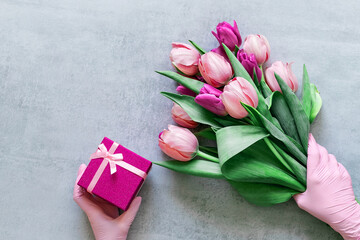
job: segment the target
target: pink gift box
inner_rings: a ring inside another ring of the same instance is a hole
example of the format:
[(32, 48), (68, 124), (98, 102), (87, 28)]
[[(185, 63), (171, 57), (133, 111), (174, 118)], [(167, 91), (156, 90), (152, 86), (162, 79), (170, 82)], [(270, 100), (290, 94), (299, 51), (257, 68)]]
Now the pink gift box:
[[(150, 161), (140, 156), (119, 144), (105, 137), (102, 142), (104, 151), (111, 154), (106, 157), (92, 159), (83, 174), (78, 183), (78, 185), (84, 188), (89, 192), (109, 202), (123, 210), (127, 210), (130, 204), (137, 194), (142, 186), (147, 175), (151, 168), (152, 164)], [(122, 159), (112, 162), (116, 172), (112, 174), (110, 167), (111, 165), (109, 159), (113, 156), (118, 156), (120, 152), (122, 155)], [(100, 152), (100, 144), (97, 152)]]

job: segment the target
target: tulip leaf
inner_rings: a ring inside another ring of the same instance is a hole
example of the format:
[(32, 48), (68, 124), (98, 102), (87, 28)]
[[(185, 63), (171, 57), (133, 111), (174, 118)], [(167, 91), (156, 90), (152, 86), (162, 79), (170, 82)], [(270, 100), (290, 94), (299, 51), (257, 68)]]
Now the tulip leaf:
[(170, 71), (155, 71), (158, 73), (162, 75), (172, 79), (180, 84), (198, 94), (200, 91), (200, 90), (204, 85), (204, 83), (200, 81), (190, 78), (186, 77), (174, 72)]
[(216, 147), (205, 146), (201, 146), (200, 144), (199, 149), (200, 151), (215, 157), (218, 158), (218, 152)]
[(261, 183), (254, 183), (242, 182), (228, 181), (239, 193), (243, 197), (249, 202), (256, 205), (261, 206), (270, 206), (276, 204), (282, 203), (288, 201), (294, 195), (300, 193), (300, 192), (289, 188), (278, 185)]
[(198, 137), (202, 137), (210, 140), (216, 140), (216, 136), (215, 133), (212, 128), (208, 127), (210, 128), (206, 128), (198, 132), (194, 133), (194, 135)]
[(299, 143), (301, 142), (299, 137), (294, 118), (283, 96), (280, 92), (276, 91), (271, 95), (271, 108), (270, 110), (273, 115), (279, 122), (281, 126), (285, 133), (286, 134), (291, 137)]
[(269, 97), (272, 93), (273, 93), (266, 83), (264, 79), (263, 78), (260, 82), (261, 90), (265, 98)]
[(258, 122), (261, 122), (265, 129), (267, 129), (270, 134), (275, 138), (282, 142), (287, 148), (290, 153), (299, 161), (303, 164), (306, 165), (307, 159), (306, 155), (304, 154), (304, 150), (301, 145), (296, 145), (295, 143), (296, 141), (291, 138), (292, 137), (287, 136), (284, 132), (279, 129), (272, 123), (254, 108), (250, 106), (243, 103), (242, 104), (246, 110), (250, 113), (251, 112), (256, 118)]
[(229, 59), (233, 69), (236, 77), (241, 77), (245, 79), (250, 82), (253, 86), (255, 88), (254, 82), (249, 74), (240, 62), (236, 57), (232, 51), (224, 44), (222, 44), (227, 55)]
[(303, 66), (303, 74), (302, 93), (302, 105), (305, 112), (309, 119), (310, 119), (310, 114), (312, 107), (311, 89), (310, 86), (309, 78), (307, 70), (305, 64)]
[(269, 149), (262, 139), (266, 138), (269, 135), (266, 130), (260, 127), (252, 126), (236, 126), (223, 128), (216, 133), (221, 170), (224, 176), (229, 180), (241, 182), (252, 182), (276, 184), (288, 187), (300, 191), (305, 191), (305, 187), (291, 175), (287, 169)]
[(236, 57), (239, 50), (240, 50), (239, 47), (240, 46), (235, 45), (235, 50), (234, 53)]
[(312, 108), (310, 114), (310, 123), (312, 123), (318, 114), (321, 108), (322, 104), (322, 100), (319, 92), (314, 84), (310, 84), (311, 90), (311, 94)]
[(306, 152), (307, 152), (308, 144), (308, 138), (310, 130), (310, 124), (309, 119), (305, 112), (303, 107), (300, 101), (293, 91), (291, 89), (284, 81), (280, 76), (275, 73), (275, 76), (282, 91), (284, 97), (286, 101), (292, 115), (294, 119), (299, 137), (301, 141), (301, 144)]
[(168, 98), (179, 105), (190, 117), (193, 121), (215, 127), (222, 127), (219, 123), (214, 120), (214, 119), (216, 115), (197, 104), (194, 100), (194, 97), (186, 95), (180, 95), (172, 93), (166, 92), (161, 92), (161, 94)]
[(236, 119), (231, 117), (228, 115), (226, 116), (217, 116), (215, 117), (215, 121), (216, 121), (222, 125), (225, 126), (244, 125), (245, 125), (248, 123), (240, 119)]
[(288, 164), (292, 170), (293, 174), (296, 176), (297, 180), (305, 186), (306, 186), (306, 182), (307, 172), (306, 167), (305, 167), (293, 158), (288, 154), (281, 148), (274, 143), (272, 143), (275, 148), (278, 152)]
[(188, 40), (198, 51), (201, 55), (205, 54), (206, 52), (206, 51), (194, 42), (192, 40)]
[(170, 161), (166, 161), (152, 162), (155, 164), (169, 169), (178, 172), (186, 174), (191, 175), (202, 177), (213, 178), (222, 179), (224, 178), (221, 172), (220, 167), (218, 163), (216, 163), (204, 160), (200, 160), (194, 159), (194, 160), (183, 162), (175, 160)]
[(280, 129), (281, 129), (281, 126), (275, 121), (271, 115), (264, 98), (262, 94), (259, 91), (251, 77), (246, 70), (233, 53), (225, 44), (222, 44), (227, 55), (229, 59), (235, 74), (235, 77), (241, 77), (247, 80), (254, 88), (257, 94), (258, 98), (258, 104), (257, 109), (270, 121)]

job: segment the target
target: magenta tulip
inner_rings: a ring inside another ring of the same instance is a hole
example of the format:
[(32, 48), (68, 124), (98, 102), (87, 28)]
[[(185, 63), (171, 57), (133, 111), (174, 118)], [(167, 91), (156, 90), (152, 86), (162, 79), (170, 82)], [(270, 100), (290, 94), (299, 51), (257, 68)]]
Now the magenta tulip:
[(199, 145), (198, 141), (194, 134), (185, 128), (179, 127), (173, 125), (169, 125), (167, 131), (166, 129), (159, 134), (159, 146), (164, 153), (170, 157), (180, 161), (188, 161), (195, 157), (198, 151)]
[(228, 61), (225, 58), (218, 54), (213, 52), (209, 52), (207, 53), (202, 55), (199, 62), (199, 69), (201, 74), (207, 83), (213, 86), (214, 87), (220, 87), (226, 84), (233, 74), (232, 68)]
[(292, 90), (293, 92), (297, 91), (298, 87), (298, 82), (296, 77), (292, 71), (291, 68), (291, 64), (293, 63), (284, 63), (280, 61), (275, 61), (270, 67), (265, 70), (265, 76), (266, 82), (272, 91), (277, 91), (282, 92), (278, 83), (275, 77), (274, 73), (277, 73), (285, 82)]
[(249, 74), (254, 81), (254, 69), (255, 69), (257, 80), (260, 82), (262, 75), (262, 73), (258, 65), (254, 54), (249, 54), (249, 55), (242, 49), (238, 51), (237, 56), (238, 59)]
[(227, 115), (227, 110), (226, 112), (225, 107), (220, 98), (219, 98), (222, 92), (208, 84), (204, 84), (204, 88), (201, 88), (200, 93), (195, 98), (195, 102), (197, 103), (206, 109), (218, 115), (223, 116)]
[(196, 128), (199, 124), (191, 119), (190, 117), (178, 104), (174, 103), (171, 113), (172, 113), (172, 117), (175, 122), (181, 126), (188, 128)]
[(186, 95), (195, 97), (196, 95), (196, 93), (189, 89), (181, 85), (179, 85), (176, 89), (176, 91), (182, 95)]
[(244, 51), (248, 54), (254, 54), (257, 62), (260, 66), (261, 65), (267, 61), (270, 55), (270, 46), (267, 39), (262, 35), (250, 35), (245, 38), (245, 39), (243, 47)]
[(224, 90), (220, 97), (222, 101), (225, 106), (226, 111), (233, 117), (239, 119), (246, 117), (248, 113), (245, 108), (241, 104), (241, 102), (256, 108), (258, 104), (258, 97), (256, 91), (252, 85), (245, 79), (240, 77), (236, 77), (227, 84), (224, 88)]
[(216, 32), (212, 31), (212, 33), (217, 39), (221, 46), (223, 42), (231, 51), (235, 51), (235, 46), (240, 46), (242, 42), (242, 41), (237, 25), (236, 21), (234, 21), (234, 26), (226, 22), (219, 23), (216, 28)]
[(176, 68), (186, 75), (191, 76), (195, 75), (198, 71), (198, 63), (200, 56), (199, 52), (194, 48), (191, 46), (187, 44), (179, 43), (176, 42), (172, 43), (172, 49), (170, 53), (170, 59), (175, 68)]

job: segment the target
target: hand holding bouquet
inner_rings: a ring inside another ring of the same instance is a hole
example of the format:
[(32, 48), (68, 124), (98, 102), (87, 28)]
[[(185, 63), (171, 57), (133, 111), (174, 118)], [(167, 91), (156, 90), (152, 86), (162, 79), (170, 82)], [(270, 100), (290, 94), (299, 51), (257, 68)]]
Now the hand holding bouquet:
[[(175, 171), (196, 176), (225, 179), (247, 200), (256, 205), (267, 206), (284, 202), (295, 196), (299, 206), (326, 222), (346, 237), (351, 230), (340, 223), (347, 217), (356, 215), (360, 217), (359, 205), (355, 202), (354, 194), (346, 194), (341, 203), (329, 205), (334, 211), (322, 211), (323, 215), (313, 210), (316, 202), (313, 198), (320, 199), (321, 188), (326, 186), (329, 182), (343, 179), (350, 179), (345, 169), (338, 164), (332, 155), (328, 156), (329, 161), (322, 161), (322, 171), (315, 176), (331, 174), (336, 177), (320, 178), (314, 181), (312, 176), (316, 171), (313, 163), (307, 163), (308, 159), (317, 162), (313, 158), (315, 139), (308, 152), (310, 125), (320, 111), (322, 100), (314, 84), (310, 83), (306, 67), (303, 68), (302, 96), (300, 100), (295, 93), (298, 89), (298, 81), (291, 69), (291, 64), (277, 61), (264, 70), (263, 65), (270, 57), (270, 45), (263, 35), (247, 35), (241, 50), (242, 39), (235, 21), (233, 26), (225, 22), (219, 24), (213, 34), (221, 45), (208, 52), (190, 40), (191, 45), (174, 43), (170, 58), (177, 72), (163, 71), (159, 73), (174, 80), (181, 85), (176, 89), (180, 94), (164, 92), (161, 93), (175, 103), (172, 113), (174, 121), (185, 128), (177, 127), (171, 125), (159, 135), (159, 145), (163, 152), (177, 160), (154, 163)], [(338, 184), (339, 190), (329, 196), (328, 203), (336, 202), (343, 192), (351, 186), (347, 180), (347, 184)], [(345, 206), (344, 214), (332, 221), (330, 215), (334, 215), (339, 205)], [(200, 146), (197, 137), (204, 138), (214, 142), (212, 146)], [(194, 134), (186, 128), (194, 128), (199, 125), (206, 126)], [(314, 183), (323, 182), (316, 188)], [(352, 231), (354, 237), (360, 232)], [(322, 160), (325, 151), (320, 151)]]

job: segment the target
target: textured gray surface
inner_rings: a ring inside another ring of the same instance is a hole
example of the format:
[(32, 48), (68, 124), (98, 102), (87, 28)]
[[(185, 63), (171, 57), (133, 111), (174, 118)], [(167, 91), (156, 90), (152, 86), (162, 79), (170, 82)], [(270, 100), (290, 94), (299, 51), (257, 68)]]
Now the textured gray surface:
[[(192, 39), (208, 50), (217, 45), (210, 32), (219, 21), (236, 19), (242, 35), (260, 33), (266, 35), (272, 48), (271, 60), (295, 61), (293, 68), (300, 80), (303, 62), (307, 64), (311, 80), (319, 87), (325, 105), (312, 129), (317, 140), (335, 154), (352, 175), (355, 193), (360, 196), (359, 130), (360, 120), (359, 82), (360, 32), (359, 2), (355, 0), (344, 3), (313, 1), (273, 1), (266, 3), (262, 1), (134, 1), (116, 0), (112, 1), (0, 0), (0, 213), (0, 239), (93, 239), (86, 217), (72, 200), (72, 190), (78, 166), (86, 161), (104, 135), (112, 138), (151, 160), (166, 159), (157, 146), (157, 134), (172, 121), (170, 115), (171, 103), (159, 94), (161, 90), (174, 91), (175, 83), (155, 74), (154, 70), (166, 70), (171, 68), (168, 58), (171, 42)], [(140, 194), (143, 198), (143, 204), (130, 232), (129, 239), (315, 239), (341, 239), (336, 233), (323, 223), (297, 208), (293, 201), (268, 208), (257, 207), (246, 203), (226, 182), (184, 176), (155, 166)]]

